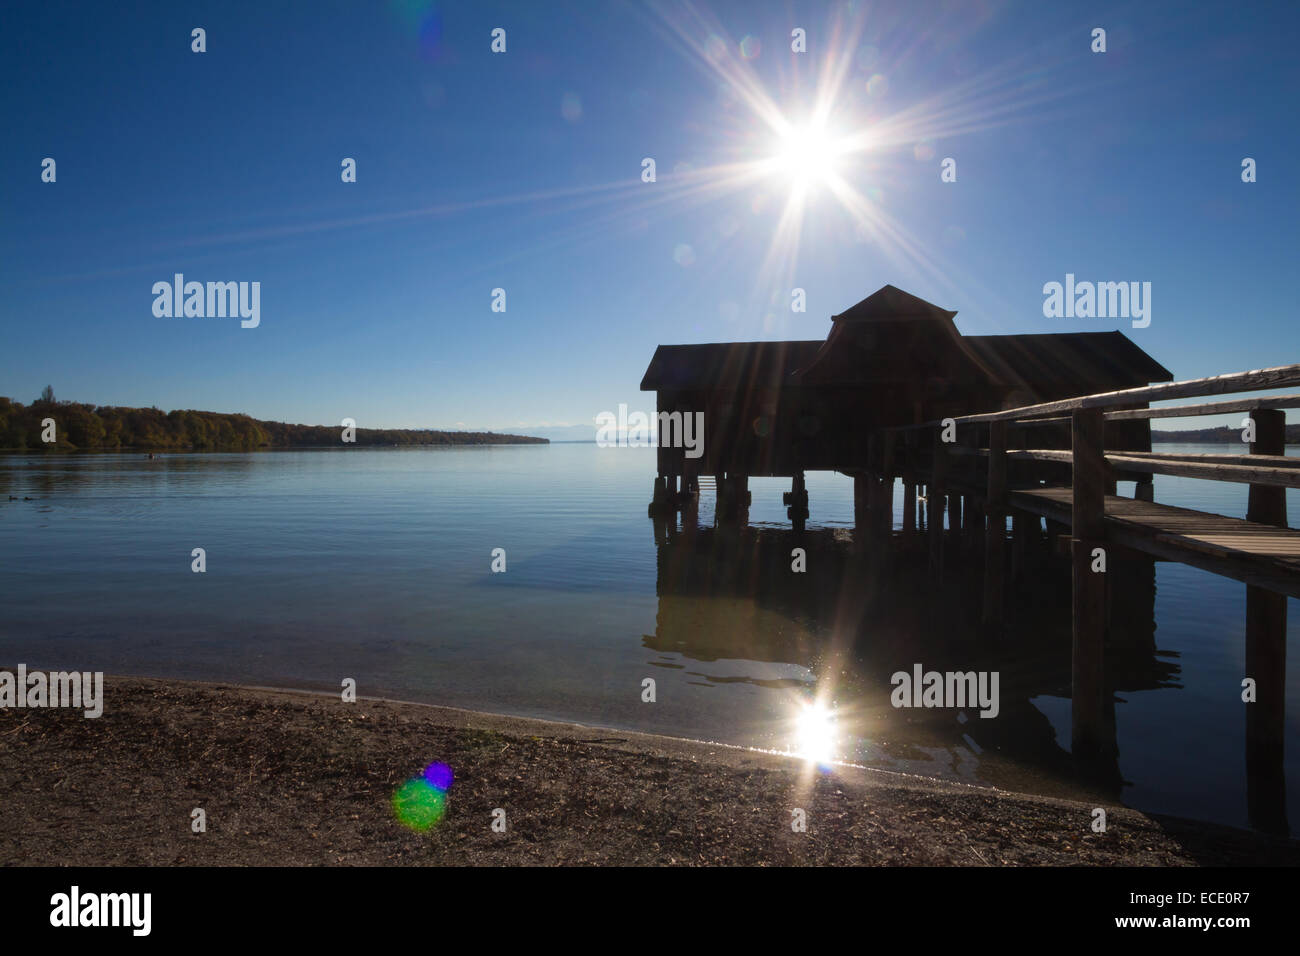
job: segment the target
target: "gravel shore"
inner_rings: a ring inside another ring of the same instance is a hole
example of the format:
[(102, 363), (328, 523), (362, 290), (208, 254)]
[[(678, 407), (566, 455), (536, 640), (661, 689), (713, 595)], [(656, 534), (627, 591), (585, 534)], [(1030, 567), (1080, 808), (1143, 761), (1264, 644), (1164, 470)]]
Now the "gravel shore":
[[(103, 717), (87, 720), (78, 710), (0, 709), (0, 863), (8, 865), (864, 865), (1297, 865), (1300, 845), (1221, 827), (1151, 816), (1107, 806), (1108, 831), (1093, 834), (1091, 805), (847, 767), (823, 774), (794, 758), (669, 738), (388, 701), (341, 702), (338, 697), (210, 684), (109, 677)], [(398, 787), (437, 760), (455, 770), (441, 823), (423, 832), (411, 832), (394, 817), (391, 799)], [(206, 812), (206, 833), (190, 829), (195, 808)], [(794, 809), (803, 811), (807, 831), (793, 831)], [(505, 833), (491, 826), (497, 809), (504, 810)]]

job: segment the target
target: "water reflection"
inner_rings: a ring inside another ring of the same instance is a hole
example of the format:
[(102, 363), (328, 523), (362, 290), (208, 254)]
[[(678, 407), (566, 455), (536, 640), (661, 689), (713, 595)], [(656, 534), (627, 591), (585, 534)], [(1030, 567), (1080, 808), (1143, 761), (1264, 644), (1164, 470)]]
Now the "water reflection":
[[(855, 548), (851, 532), (822, 529), (803, 532), (742, 524), (702, 529), (689, 520), (680, 527), (656, 527), (658, 611), (655, 632), (643, 638), (646, 648), (699, 663), (699, 673), (711, 681), (750, 681), (787, 690), (792, 712), (816, 693), (833, 701), (840, 728), (840, 758), (883, 768), (943, 775), (981, 784), (1076, 796), (1085, 793), (1116, 801), (1123, 787), (1116, 750), (1102, 766), (1079, 767), (1036, 700), (1070, 695), (1071, 633), (1069, 579), (1043, 545), (1026, 565), (1016, 585), (1015, 615), (997, 641), (981, 636), (978, 619), (981, 574), (977, 559), (956, 565), (941, 585), (927, 574), (924, 556), (895, 538), (887, 552), (872, 555)], [(1111, 710), (1128, 693), (1180, 686), (1177, 657), (1157, 652), (1155, 640), (1155, 569), (1151, 561), (1119, 560), (1112, 574), (1113, 627), (1108, 659)], [(999, 672), (999, 700), (997, 717), (980, 717), (978, 708), (898, 708), (891, 703), (892, 675), (918, 666), (929, 672)], [(724, 660), (792, 665), (802, 675), (777, 684), (765, 677), (709, 677), (710, 665)], [(794, 571), (795, 549), (803, 549), (806, 571)]]

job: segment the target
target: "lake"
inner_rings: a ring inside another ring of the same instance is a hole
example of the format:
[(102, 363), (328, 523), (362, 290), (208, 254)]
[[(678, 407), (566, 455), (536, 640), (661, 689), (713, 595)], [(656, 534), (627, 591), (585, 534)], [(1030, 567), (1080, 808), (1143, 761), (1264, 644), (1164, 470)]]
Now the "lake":
[[(1154, 604), (1120, 622), (1136, 634), (1132, 647), (1114, 656), (1118, 758), (1111, 780), (1076, 780), (1069, 762), (1069, 574), (1046, 561), (1008, 599), (1024, 606), (997, 647), (952, 630), (971, 581), (936, 588), (904, 561), (870, 586), (849, 556), (853, 481), (837, 474), (811, 473), (807, 573), (789, 571), (791, 538), (781, 497), (788, 480), (752, 479), (749, 527), (730, 536), (712, 532), (712, 495), (701, 499), (698, 534), (664, 541), (647, 515), (655, 458), (654, 450), (554, 444), (189, 454), (0, 455), (0, 664), (336, 691), (350, 677), (363, 694), (776, 749), (795, 747), (801, 703), (820, 688), (839, 716), (835, 756), (883, 769), (1052, 794), (1113, 799), (1138, 809), (1246, 826), (1244, 655), (1245, 585), (1181, 565), (1155, 564)], [(989, 721), (970, 711), (896, 709), (890, 705), (890, 675), (919, 663), (931, 670), (984, 666), (1002, 672), (1001, 713)], [(1247, 487), (1157, 476), (1156, 501), (1244, 517)], [(1287, 812), (1298, 819), (1297, 739), (1300, 661), (1288, 660)], [(1224, 446), (1161, 446), (1164, 451), (1225, 451)], [(206, 572), (191, 572), (194, 548), (205, 549)], [(505, 550), (506, 572), (490, 570), (497, 548)], [(1300, 629), (1300, 612), (1289, 602), (1290, 636)], [(655, 702), (642, 701), (644, 679), (655, 680)], [(1300, 525), (1294, 494), (1289, 523)]]

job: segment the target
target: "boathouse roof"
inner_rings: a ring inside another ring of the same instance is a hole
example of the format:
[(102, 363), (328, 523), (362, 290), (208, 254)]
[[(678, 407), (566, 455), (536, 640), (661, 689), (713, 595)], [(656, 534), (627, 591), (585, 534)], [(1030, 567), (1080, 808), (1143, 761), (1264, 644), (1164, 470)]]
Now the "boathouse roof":
[(1172, 373), (1119, 331), (966, 336), (963, 341), (1005, 381), (1019, 381), (1037, 393), (1049, 392), (1073, 395), (1174, 380)]
[(764, 388), (780, 388), (797, 383), (793, 381), (794, 372), (809, 363), (825, 343), (821, 340), (801, 341), (719, 343), (693, 345), (659, 345), (639, 386), (643, 391), (689, 389), (748, 390)]
[(945, 378), (987, 382), (1040, 395), (1067, 396), (1173, 380), (1171, 373), (1119, 331), (963, 336), (953, 323), (954, 312), (945, 310), (888, 284), (833, 318), (827, 340), (659, 345), (641, 381), (641, 390), (754, 390), (798, 387), (871, 385), (905, 380), (920, 373), (934, 374), (935, 358), (947, 355)]

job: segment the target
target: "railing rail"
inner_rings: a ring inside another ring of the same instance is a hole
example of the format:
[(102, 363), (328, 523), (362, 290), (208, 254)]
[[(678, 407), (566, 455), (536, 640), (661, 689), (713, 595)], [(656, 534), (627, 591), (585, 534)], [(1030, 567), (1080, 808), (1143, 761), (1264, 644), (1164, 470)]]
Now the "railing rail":
[[(895, 426), (889, 430), (902, 431), (940, 427), (948, 421), (961, 425), (1001, 422), (1029, 424), (1044, 417), (1087, 410), (1112, 408), (1113, 406), (1300, 386), (1300, 363), (1283, 366), (1100, 393), (986, 413), (961, 416), (911, 425)], [(1106, 419), (1115, 420), (1168, 417), (1184, 417), (1228, 413), (1241, 410), (1300, 407), (1300, 395), (1292, 395), (1156, 409), (1128, 409), (1105, 413)]]

